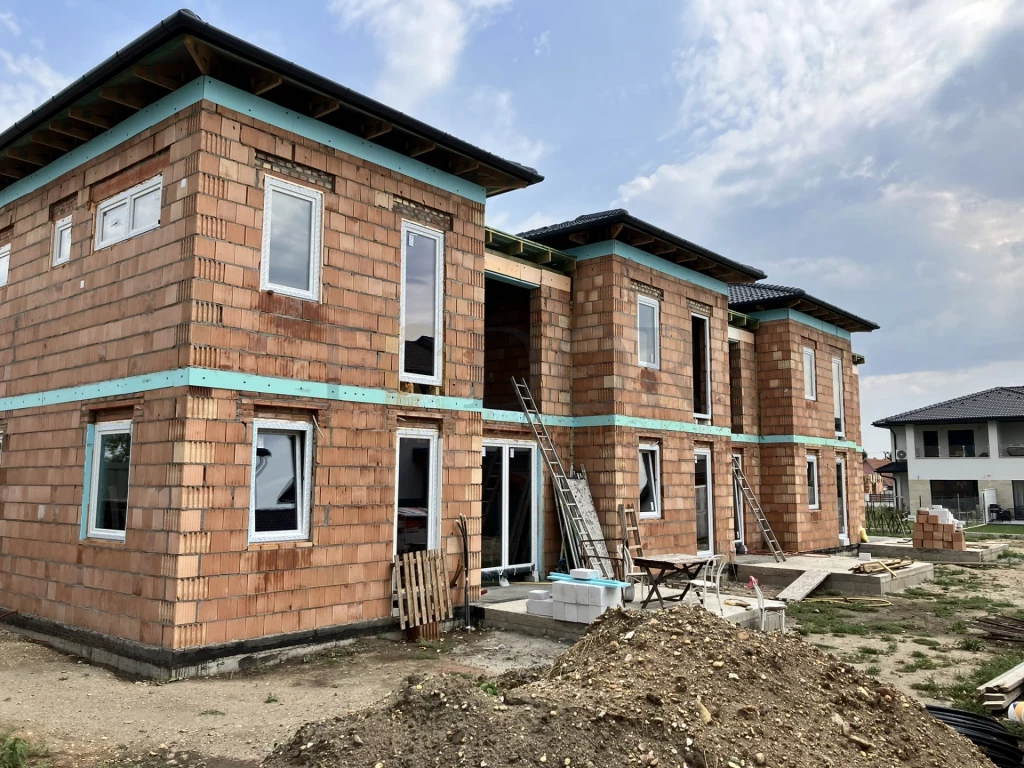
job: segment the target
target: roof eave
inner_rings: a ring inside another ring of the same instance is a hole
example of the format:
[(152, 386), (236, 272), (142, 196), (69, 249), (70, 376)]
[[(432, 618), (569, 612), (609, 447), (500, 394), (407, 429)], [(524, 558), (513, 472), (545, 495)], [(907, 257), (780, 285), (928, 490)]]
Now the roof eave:
[[(746, 313), (776, 309), (792, 309), (810, 314), (823, 321), (852, 332), (869, 332), (879, 329), (880, 325), (853, 314), (801, 292), (791, 295), (739, 302), (730, 302), (730, 308)], [(817, 306), (821, 311), (817, 313), (808, 312), (800, 308), (801, 302)]]

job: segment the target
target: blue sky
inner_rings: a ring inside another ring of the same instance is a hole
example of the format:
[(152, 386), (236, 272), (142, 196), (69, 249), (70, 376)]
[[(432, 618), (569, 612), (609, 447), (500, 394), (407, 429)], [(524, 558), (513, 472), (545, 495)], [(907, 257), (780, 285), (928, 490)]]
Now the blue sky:
[[(548, 180), (530, 189), (500, 196), (487, 204), (490, 224), (514, 231), (617, 206), (720, 252), (764, 269), (772, 282), (794, 285), (880, 323), (883, 330), (854, 338), (869, 362), (860, 369), (863, 421), (999, 384), (1024, 384), (1024, 348), (1019, 339), (1019, 298), (1024, 290), (1024, 3), (1008, 0), (705, 0), (629, 3), (604, 0), (324, 0), (320, 2), (204, 1), (189, 6), (207, 21), (500, 154), (538, 168)], [(78, 0), (0, 2), (0, 127), (5, 126), (179, 7), (176, 3)], [(866, 425), (862, 441), (874, 455), (888, 447), (887, 434)]]

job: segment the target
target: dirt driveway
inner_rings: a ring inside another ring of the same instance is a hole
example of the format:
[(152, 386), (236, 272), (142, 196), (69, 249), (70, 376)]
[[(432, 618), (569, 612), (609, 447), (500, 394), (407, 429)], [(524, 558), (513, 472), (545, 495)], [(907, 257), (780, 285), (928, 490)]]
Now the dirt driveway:
[(501, 632), (450, 633), (441, 644), (431, 646), (371, 640), (255, 672), (161, 684), (130, 680), (0, 629), (0, 736), (10, 730), (51, 750), (50, 763), (67, 767), (112, 764), (182, 767), (232, 768), (255, 764), (268, 754), (275, 742), (288, 739), (300, 724), (364, 707), (391, 693), (406, 676), (444, 671), (490, 676), (515, 668), (545, 664), (568, 647), (565, 643)]

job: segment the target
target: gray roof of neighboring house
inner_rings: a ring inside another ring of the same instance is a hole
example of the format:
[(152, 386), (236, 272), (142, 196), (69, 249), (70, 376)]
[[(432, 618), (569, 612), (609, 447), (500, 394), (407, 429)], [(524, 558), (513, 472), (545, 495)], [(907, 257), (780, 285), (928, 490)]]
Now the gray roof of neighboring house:
[(909, 411), (874, 422), (874, 426), (881, 427), (923, 423), (969, 422), (993, 420), (1024, 420), (1024, 386), (1020, 387), (997, 387)]
[(883, 465), (874, 470), (879, 474), (891, 474), (908, 473), (908, 462), (904, 460), (902, 461), (893, 461)]
[[(544, 178), (534, 169), (502, 158), (282, 58), (207, 23), (189, 10), (179, 10), (154, 26), (0, 133), (0, 189), (50, 163), (101, 131), (111, 127), (189, 81), (205, 73), (297, 113), (305, 115), (479, 184), (492, 194), (537, 183)], [(91, 111), (103, 113), (100, 122), (82, 122), (82, 115)], [(202, 67), (196, 59), (196, 50), (201, 53)]]
[(880, 327), (875, 323), (813, 296), (802, 289), (793, 287), (764, 283), (753, 283), (749, 284), (729, 284), (729, 301), (730, 309), (744, 313), (782, 308), (793, 308), (849, 331), (869, 331), (876, 330)]
[(609, 240), (617, 240), (671, 262), (678, 263), (696, 271), (729, 282), (763, 279), (766, 275), (759, 269), (730, 259), (635, 217), (623, 208), (577, 216), (571, 220), (519, 233), (519, 237), (561, 249), (567, 249), (587, 244)]

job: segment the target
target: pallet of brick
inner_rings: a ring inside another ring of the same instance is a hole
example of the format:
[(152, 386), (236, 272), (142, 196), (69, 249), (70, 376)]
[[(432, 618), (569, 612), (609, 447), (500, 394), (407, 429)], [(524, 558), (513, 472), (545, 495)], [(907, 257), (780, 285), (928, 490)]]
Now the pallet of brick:
[(913, 546), (917, 548), (966, 551), (966, 539), (958, 523), (948, 510), (941, 508), (919, 509), (916, 518), (913, 533)]

